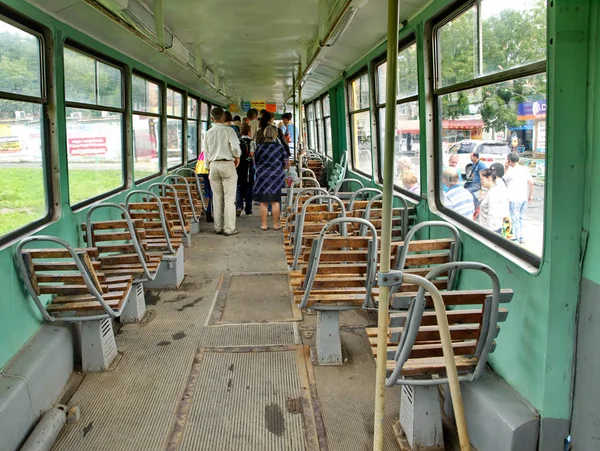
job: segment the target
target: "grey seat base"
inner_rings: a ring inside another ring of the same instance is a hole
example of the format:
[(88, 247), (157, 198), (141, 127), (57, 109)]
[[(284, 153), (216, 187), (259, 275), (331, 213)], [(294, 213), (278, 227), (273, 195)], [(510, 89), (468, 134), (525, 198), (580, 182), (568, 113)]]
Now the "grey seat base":
[(404, 385), (402, 387), (400, 407), (399, 424), (409, 445), (411, 450), (428, 451), (444, 451), (444, 443), (442, 429), (442, 420), (440, 408), (439, 394), (437, 386), (410, 386)]
[[(537, 450), (540, 420), (538, 415), (534, 408), (521, 398), (512, 388), (488, 367), (479, 380), (468, 383), (461, 383), (461, 389), (471, 443), (479, 451), (533, 451)], [(445, 409), (447, 415), (453, 418), (451, 401), (448, 390), (446, 390)]]
[(167, 255), (162, 258), (158, 271), (154, 280), (144, 282), (144, 288), (149, 289), (175, 289), (179, 287), (183, 281), (185, 273), (184, 272), (184, 251), (182, 246), (180, 246), (175, 255)]
[(81, 321), (81, 360), (83, 372), (99, 372), (107, 370), (117, 355), (117, 349), (111, 318), (106, 318), (101, 320), (85, 321)]
[(127, 298), (125, 302), (125, 306), (120, 317), (121, 322), (138, 322), (142, 320), (146, 312), (145, 296), (144, 291), (144, 283), (134, 281)]

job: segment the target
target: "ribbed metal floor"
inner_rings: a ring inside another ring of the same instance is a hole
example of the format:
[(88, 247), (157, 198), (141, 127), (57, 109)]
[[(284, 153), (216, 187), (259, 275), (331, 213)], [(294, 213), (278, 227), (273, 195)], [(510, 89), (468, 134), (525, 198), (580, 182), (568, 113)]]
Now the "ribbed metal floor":
[(242, 451), (271, 450), (275, 451), (286, 450), (292, 451), (305, 449), (303, 422), (301, 412), (289, 413), (287, 406), (293, 400), (301, 397), (297, 365), (297, 350), (272, 352), (204, 352), (200, 368), (199, 379), (180, 447), (181, 451), (212, 450), (231, 450)]
[[(218, 237), (208, 231), (194, 238), (194, 247), (186, 250), (186, 278), (181, 289), (174, 291), (154, 291), (147, 293), (148, 317), (144, 323), (123, 325), (115, 339), (122, 357), (113, 371), (87, 375), (69, 404), (81, 408), (81, 421), (64, 428), (54, 448), (61, 451), (97, 450), (102, 451), (253, 450), (315, 450), (366, 450), (372, 448), (373, 387), (375, 371), (369, 349), (359, 337), (363, 331), (343, 332), (343, 340), (352, 362), (342, 367), (312, 367), (306, 363), (307, 350), (300, 345), (311, 333), (301, 332), (297, 322), (277, 322), (207, 326), (215, 302), (217, 289), (223, 273), (280, 272), (286, 270), (281, 234), (261, 232), (258, 217), (251, 217), (239, 222), (240, 234), (234, 237)], [(391, 389), (388, 393), (388, 425), (397, 418), (398, 400)], [(367, 316), (345, 315), (343, 325), (363, 326), (372, 320)], [(386, 449), (394, 449), (391, 428), (386, 428)], [(313, 328), (315, 316), (306, 316), (300, 329)]]
[[(373, 449), (375, 389), (375, 366), (368, 346), (365, 341), (365, 330), (354, 330), (352, 331), (342, 331), (342, 342), (351, 363), (340, 367), (324, 366), (315, 366), (314, 371), (317, 383), (318, 396), (327, 436), (328, 451), (367, 451)], [(384, 451), (398, 450), (391, 425), (398, 419), (400, 401), (400, 388), (386, 388), (385, 397), (384, 445)]]

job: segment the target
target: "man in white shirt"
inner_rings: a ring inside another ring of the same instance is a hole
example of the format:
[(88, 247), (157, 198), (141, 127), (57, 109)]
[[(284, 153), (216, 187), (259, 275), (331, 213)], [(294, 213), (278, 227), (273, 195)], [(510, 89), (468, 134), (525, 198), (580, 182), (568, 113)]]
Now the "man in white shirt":
[(511, 153), (507, 155), (507, 160), (505, 164), (505, 174), (503, 178), (508, 190), (508, 196), (513, 235), (515, 240), (522, 244), (524, 243), (523, 231), (524, 219), (524, 213), (528, 202), (531, 202), (533, 198), (533, 188), (534, 186), (530, 172), (526, 167), (518, 164), (519, 160), (519, 156), (515, 153)]
[(237, 175), (236, 168), (239, 164), (241, 152), (238, 136), (232, 128), (224, 124), (225, 112), (220, 106), (211, 110), (211, 116), (215, 125), (206, 132), (205, 139), (205, 166), (209, 171), (209, 179), (213, 194), (212, 205), (215, 233), (230, 236), (238, 233), (235, 228), (236, 222), (236, 205)]

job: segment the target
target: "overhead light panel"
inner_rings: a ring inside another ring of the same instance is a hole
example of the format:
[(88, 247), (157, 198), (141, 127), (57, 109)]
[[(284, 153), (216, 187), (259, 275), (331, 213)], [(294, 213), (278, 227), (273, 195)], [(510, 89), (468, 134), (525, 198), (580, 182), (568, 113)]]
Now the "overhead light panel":
[(325, 42), (321, 43), (321, 46), (325, 47), (329, 47), (334, 46), (340, 36), (344, 33), (360, 8), (352, 6), (346, 9), (346, 10), (337, 22), (334, 27), (326, 38)]

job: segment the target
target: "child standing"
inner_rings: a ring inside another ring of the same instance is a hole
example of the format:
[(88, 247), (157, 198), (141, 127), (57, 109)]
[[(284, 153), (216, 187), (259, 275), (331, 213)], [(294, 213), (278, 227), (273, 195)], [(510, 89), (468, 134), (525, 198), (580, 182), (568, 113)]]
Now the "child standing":
[(241, 153), (240, 162), (237, 168), (238, 179), (237, 186), (236, 212), (238, 217), (244, 209), (247, 215), (252, 215), (253, 190), (254, 182), (254, 173), (253, 150), (251, 146), (252, 141), (251, 134), (251, 126), (248, 124), (241, 124), (241, 134), (240, 143)]

